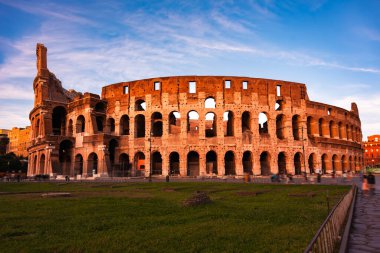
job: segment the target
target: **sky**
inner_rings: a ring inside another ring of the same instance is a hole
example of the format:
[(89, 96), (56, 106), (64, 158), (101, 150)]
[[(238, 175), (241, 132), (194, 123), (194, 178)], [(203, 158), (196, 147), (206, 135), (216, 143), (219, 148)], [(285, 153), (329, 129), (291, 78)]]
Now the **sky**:
[(48, 67), (62, 82), (63, 88), (100, 94), (103, 86), (114, 83), (162, 76), (197, 75), (241, 76), (274, 79), (305, 83), (311, 100), (338, 106), (350, 110), (352, 102), (356, 102), (359, 109), (364, 140), (367, 136), (380, 133), (380, 1), (374, 0), (283, 0), (279, 1), (265, 0), (226, 1), (220, 0), (211, 1), (201, 0), (182, 1), (178, 0), (146, 1), (142, 0), (108, 1), (58, 1), (44, 0), (34, 1), (0, 0), (0, 128), (24, 127), (30, 124), (28, 117), (33, 105), (33, 80), (36, 75), (36, 60), (35, 51), (36, 43), (43, 43), (48, 49)]

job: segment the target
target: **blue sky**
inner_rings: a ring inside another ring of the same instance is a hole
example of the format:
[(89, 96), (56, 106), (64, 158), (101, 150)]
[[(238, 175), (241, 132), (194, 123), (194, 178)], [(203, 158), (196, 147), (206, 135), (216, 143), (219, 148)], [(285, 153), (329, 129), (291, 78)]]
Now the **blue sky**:
[(352, 101), (358, 103), (364, 137), (380, 132), (380, 1), (334, 0), (264, 1), (208, 1), (202, 0), (180, 1), (141, 1), (137, 0), (115, 1), (34, 1), (0, 0), (0, 128), (23, 127), (29, 124), (28, 115), (33, 106), (33, 95), (32, 83), (36, 73), (35, 44), (41, 41), (48, 49), (48, 67), (62, 82), (64, 88), (101, 94), (101, 86), (118, 82), (160, 76), (183, 75), (232, 75), (278, 79), (306, 83), (310, 100), (328, 103), (349, 109)]

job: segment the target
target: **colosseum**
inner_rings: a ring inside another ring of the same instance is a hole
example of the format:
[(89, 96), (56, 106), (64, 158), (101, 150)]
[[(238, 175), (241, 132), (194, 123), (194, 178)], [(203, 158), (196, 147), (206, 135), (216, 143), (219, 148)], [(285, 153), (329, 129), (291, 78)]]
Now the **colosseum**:
[(61, 83), (47, 67), (47, 48), (42, 44), (37, 44), (37, 73), (33, 85), (35, 96), (34, 107), (29, 116), (31, 123), (31, 145), (28, 149), (29, 155), (28, 175), (48, 174), (55, 177), (67, 176), (82, 178), (146, 176), (162, 176), (171, 175), (185, 177), (207, 177), (240, 176), (248, 173), (252, 175), (269, 175), (273, 173), (311, 174), (317, 171), (340, 174), (344, 171), (357, 171), (362, 167), (363, 159), (361, 124), (357, 105), (352, 102), (350, 111), (334, 106), (309, 100), (305, 84), (269, 79), (227, 76), (182, 76), (162, 77), (112, 84), (103, 87), (101, 96), (90, 93), (81, 93), (63, 88)]

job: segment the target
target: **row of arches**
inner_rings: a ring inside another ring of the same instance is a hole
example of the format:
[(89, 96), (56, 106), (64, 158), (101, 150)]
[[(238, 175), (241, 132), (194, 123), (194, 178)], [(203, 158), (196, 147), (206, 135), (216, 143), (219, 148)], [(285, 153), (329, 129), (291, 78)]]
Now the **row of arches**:
[(311, 116), (307, 116), (307, 123), (308, 135), (342, 139), (352, 140), (357, 142), (361, 142), (362, 138), (361, 136), (361, 132), (360, 128), (349, 124), (345, 124), (342, 122), (336, 122), (332, 120), (328, 121), (323, 118), (316, 119)]

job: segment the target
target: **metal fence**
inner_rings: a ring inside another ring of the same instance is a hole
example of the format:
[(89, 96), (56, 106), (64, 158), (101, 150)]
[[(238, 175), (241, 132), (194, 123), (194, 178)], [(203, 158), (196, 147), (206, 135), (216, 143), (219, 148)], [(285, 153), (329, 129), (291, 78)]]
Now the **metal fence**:
[(325, 253), (334, 252), (337, 248), (337, 244), (340, 240), (344, 227), (347, 215), (349, 213), (349, 209), (351, 205), (355, 199), (357, 188), (354, 184), (349, 192), (338, 202), (330, 213), (304, 252), (305, 253), (313, 252), (317, 253), (321, 252)]

